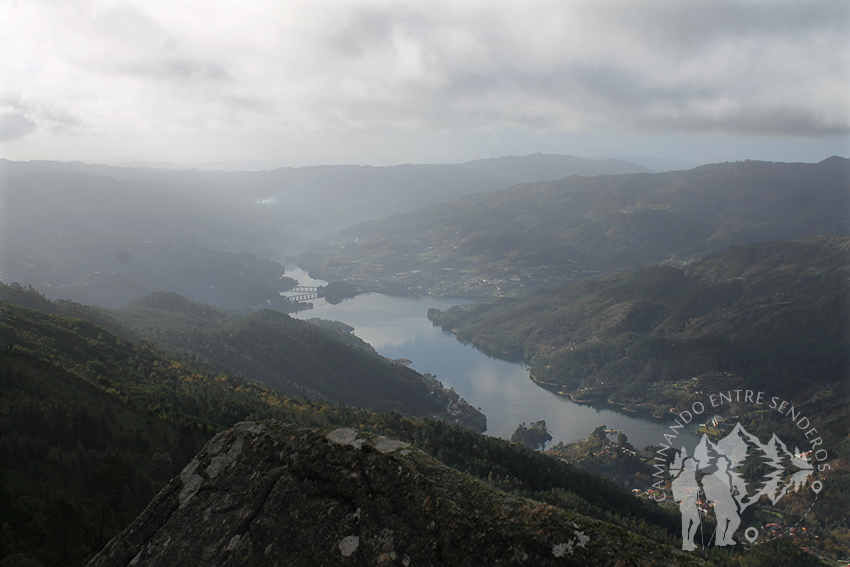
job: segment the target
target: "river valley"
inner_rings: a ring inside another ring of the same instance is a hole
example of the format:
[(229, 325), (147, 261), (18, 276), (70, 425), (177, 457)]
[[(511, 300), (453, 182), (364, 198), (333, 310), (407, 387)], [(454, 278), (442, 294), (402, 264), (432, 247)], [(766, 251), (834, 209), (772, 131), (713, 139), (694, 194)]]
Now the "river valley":
[[(668, 423), (609, 408), (596, 408), (579, 404), (541, 388), (532, 382), (524, 365), (493, 358), (470, 346), (461, 344), (453, 335), (433, 326), (426, 316), (427, 309), (434, 307), (444, 309), (463, 302), (462, 300), (429, 297), (405, 298), (368, 293), (332, 306), (323, 299), (310, 300), (314, 307), (291, 315), (301, 319), (319, 318), (340, 321), (354, 327), (356, 335), (373, 346), (381, 355), (393, 359), (409, 359), (414, 370), (435, 375), (447, 387), (451, 387), (470, 404), (481, 409), (487, 417), (487, 435), (509, 439), (519, 423), (545, 420), (554, 442), (584, 439), (599, 425), (625, 432), (632, 444), (639, 448), (663, 442), (663, 433), (669, 433)], [(310, 278), (304, 271), (292, 269), (286, 274), (307, 286), (326, 284)], [(688, 445), (696, 444), (696, 435), (687, 432)]]

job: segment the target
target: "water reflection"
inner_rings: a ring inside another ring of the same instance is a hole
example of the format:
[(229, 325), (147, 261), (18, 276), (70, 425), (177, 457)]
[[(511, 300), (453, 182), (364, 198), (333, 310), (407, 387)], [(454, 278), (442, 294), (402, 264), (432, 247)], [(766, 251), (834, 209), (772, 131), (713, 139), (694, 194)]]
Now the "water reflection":
[[(530, 380), (524, 365), (490, 357), (471, 347), (460, 344), (453, 335), (434, 327), (425, 315), (431, 307), (446, 309), (461, 302), (455, 299), (421, 298), (400, 298), (377, 295), (364, 295), (332, 306), (321, 300), (313, 300), (314, 308), (294, 315), (303, 319), (314, 317), (341, 321), (355, 327), (355, 334), (372, 345), (381, 354), (390, 358), (404, 358), (412, 361), (411, 367), (420, 372), (436, 375), (447, 387), (452, 387), (471, 404), (482, 409), (488, 420), (488, 435), (509, 438), (520, 422), (530, 422), (544, 419), (555, 441), (570, 441), (587, 437), (599, 424), (623, 431), (636, 447), (663, 442), (663, 433), (670, 432), (665, 423), (606, 408), (596, 408), (580, 405), (537, 386)], [(689, 434), (689, 445), (695, 444), (695, 436)], [(286, 274), (300, 280), (299, 275)]]

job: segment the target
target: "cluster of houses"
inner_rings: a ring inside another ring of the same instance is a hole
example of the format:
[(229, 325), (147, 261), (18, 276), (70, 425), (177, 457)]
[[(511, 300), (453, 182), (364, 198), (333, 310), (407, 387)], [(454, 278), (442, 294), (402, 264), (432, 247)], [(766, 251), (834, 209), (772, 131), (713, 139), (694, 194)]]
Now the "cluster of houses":
[(625, 455), (634, 456), (638, 453), (635, 450), (629, 449), (624, 446), (617, 444), (608, 444), (603, 447), (597, 454), (602, 456), (609, 455), (615, 453), (620, 453)]

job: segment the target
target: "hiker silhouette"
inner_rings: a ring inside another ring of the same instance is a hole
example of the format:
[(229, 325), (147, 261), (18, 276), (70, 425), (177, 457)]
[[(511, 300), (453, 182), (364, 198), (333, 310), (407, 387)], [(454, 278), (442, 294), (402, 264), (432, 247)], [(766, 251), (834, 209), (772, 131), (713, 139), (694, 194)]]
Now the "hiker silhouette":
[(717, 460), (717, 469), (713, 474), (705, 476), (702, 480), (703, 489), (707, 499), (713, 501), (717, 527), (715, 546), (735, 545), (736, 543), (732, 537), (741, 522), (738, 512), (737, 502), (733, 496), (733, 484), (734, 480), (728, 469), (729, 461), (726, 457), (720, 456)]
[(673, 481), (671, 487), (674, 499), (678, 502), (682, 516), (682, 528), (683, 550), (690, 551), (697, 548), (694, 542), (696, 531), (700, 524), (699, 510), (697, 506), (697, 499), (700, 488), (696, 478), (696, 471), (694, 460), (687, 456), (687, 452), (683, 449), (684, 455), (681, 464), (681, 471)]

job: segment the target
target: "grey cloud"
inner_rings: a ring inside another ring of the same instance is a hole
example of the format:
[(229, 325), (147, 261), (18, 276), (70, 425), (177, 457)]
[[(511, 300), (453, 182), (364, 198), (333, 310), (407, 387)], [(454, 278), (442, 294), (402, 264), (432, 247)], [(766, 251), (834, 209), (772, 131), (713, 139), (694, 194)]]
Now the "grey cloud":
[(820, 137), (845, 136), (850, 135), (850, 125), (828, 120), (808, 108), (783, 106), (770, 108), (752, 106), (728, 112), (718, 117), (708, 118), (692, 114), (685, 114), (674, 119), (656, 121), (655, 129), (659, 131), (698, 131), (738, 135)]
[(227, 82), (233, 80), (227, 69), (220, 64), (203, 58), (180, 56), (180, 34), (171, 32), (155, 19), (134, 6), (123, 5), (111, 8), (98, 16), (93, 23), (95, 29), (100, 33), (119, 43), (124, 49), (118, 50), (115, 55), (118, 59), (113, 59), (106, 53), (104, 65), (108, 71), (167, 80)]
[[(23, 51), (27, 67), (61, 71), (53, 82), (45, 79), (23, 93), (30, 105), (0, 98), (4, 136), (82, 128), (97, 120), (97, 131), (108, 130), (113, 119), (120, 129), (136, 123), (180, 122), (188, 130), (238, 129), (242, 133), (309, 130), (318, 138), (320, 132), (449, 133), (461, 129), (480, 133), (500, 129), (527, 132), (732, 133), (745, 135), (821, 137), (846, 134), (850, 128), (850, 101), (842, 97), (848, 85), (850, 3), (832, 0), (570, 0), (537, 0), (527, 3), (435, 2), (399, 3), (377, 0), (353, 3), (316, 2), (291, 11), (266, 8), (257, 0), (238, 19), (212, 7), (200, 17), (195, 8), (175, 6), (166, 16), (134, 0), (103, 12), (96, 20), (70, 25), (63, 36), (45, 27), (44, 36), (80, 41), (61, 53), (44, 52), (39, 41)], [(46, 57), (55, 63), (41, 68)]]
[(334, 31), (326, 41), (335, 54), (346, 57), (358, 57), (363, 55), (366, 50), (372, 47), (384, 45), (389, 41), (392, 29), (392, 20), (389, 14), (371, 10), (352, 13), (346, 24), (340, 29)]
[(61, 108), (54, 108), (42, 103), (37, 102), (33, 103), (23, 99), (20, 93), (14, 92), (7, 92), (0, 96), (0, 106), (5, 106), (7, 110), (0, 115), (0, 140), (7, 140), (22, 137), (36, 130), (37, 126), (36, 121), (53, 132), (66, 132), (83, 126), (83, 121), (71, 112)]
[[(430, 91), (411, 87), (395, 101), (342, 101), (346, 115), (362, 123), (427, 124), (443, 129), (463, 125), (494, 127), (515, 126), (536, 130), (559, 129), (566, 125), (587, 129), (601, 128), (639, 132), (698, 132), (743, 135), (824, 137), (850, 134), (850, 124), (844, 117), (830, 118), (804, 104), (770, 103), (739, 97), (727, 108), (722, 104), (731, 94), (720, 85), (692, 82), (672, 87), (660, 86), (635, 71), (611, 65), (592, 65), (576, 64), (563, 66), (548, 73), (537, 73), (516, 69), (497, 69), (490, 73), (472, 72), (455, 74), (448, 87)], [(664, 114), (659, 114), (658, 107), (665, 108)]]
[(175, 77), (186, 79), (199, 79), (222, 82), (228, 82), (232, 79), (229, 73), (224, 67), (215, 63), (202, 63), (197, 61), (183, 60), (170, 60), (165, 62), (158, 68), (167, 70), (166, 74)]
[(228, 99), (229, 105), (235, 109), (243, 109), (260, 114), (272, 114), (274, 111), (274, 106), (271, 102), (253, 98), (249, 98), (237, 96), (233, 96)]
[(462, 91), (472, 95), (481, 89), (499, 89), (505, 92), (519, 92), (531, 98), (541, 97), (545, 99), (560, 100), (566, 104), (592, 101), (595, 106), (611, 105), (623, 110), (635, 110), (656, 102), (681, 104), (694, 99), (708, 100), (721, 94), (718, 89), (699, 84), (686, 85), (675, 88), (658, 86), (634, 70), (610, 64), (596, 65), (578, 63), (561, 66), (546, 73), (536, 73), (513, 69), (500, 70), (497, 74), (488, 77), (477, 74), (472, 74), (456, 81), (455, 85)]
[(30, 109), (30, 105), (26, 102), (23, 99), (20, 92), (14, 91), (7, 91), (0, 94), (0, 105), (12, 108), (20, 112), (28, 112)]
[(692, 49), (711, 46), (718, 41), (733, 38), (761, 38), (770, 37), (791, 40), (810, 37), (814, 34), (836, 34), (844, 36), (850, 16), (850, 4), (828, 0), (758, 2), (742, 0), (714, 0), (710, 2), (682, 2), (678, 0), (651, 0), (643, 2), (603, 3), (594, 4), (587, 10), (596, 24), (604, 27), (615, 21), (620, 27), (641, 35), (650, 43), (665, 49)]
[(7, 112), (0, 114), (0, 141), (7, 141), (23, 137), (33, 132), (36, 128), (36, 124), (20, 113), (13, 113)]
[(45, 118), (60, 127), (69, 128), (77, 128), (83, 126), (83, 121), (78, 117), (70, 112), (63, 110), (46, 110), (39, 113)]
[(113, 67), (113, 71), (122, 74), (140, 76), (163, 80), (190, 81), (205, 81), (227, 83), (233, 80), (226, 68), (216, 63), (196, 61), (197, 60), (168, 58), (141, 62), (123, 63)]
[(154, 19), (135, 7), (125, 4), (110, 8), (96, 17), (93, 22), (93, 27), (102, 34), (116, 39), (125, 44), (131, 44), (137, 48), (163, 47), (172, 49), (176, 44), (176, 38)]
[(361, 57), (376, 49), (385, 49), (391, 45), (394, 32), (401, 30), (408, 34), (423, 35), (424, 30), (430, 27), (429, 15), (414, 11), (399, 5), (388, 9), (366, 6), (355, 9), (348, 13), (344, 24), (330, 33), (327, 43), (333, 53), (345, 57)]
[[(358, 11), (334, 38), (336, 45), (350, 54), (365, 57), (369, 49), (386, 48), (394, 31), (415, 38), (438, 64), (446, 79), (438, 87), (388, 78), (383, 92), (395, 92), (395, 98), (379, 101), (336, 101), (358, 120), (430, 123), (443, 128), (461, 123), (486, 125), (513, 124), (535, 129), (571, 126), (637, 131), (689, 131), (781, 136), (845, 136), (850, 130), (846, 112), (850, 107), (828, 98), (798, 99), (782, 92), (806, 83), (847, 82), (836, 74), (835, 62), (847, 57), (846, 27), (850, 18), (850, 4), (828, 0), (805, 2), (761, 2), (734, 0), (683, 3), (678, 0), (650, 0), (646, 2), (598, 2), (582, 4), (582, 22), (603, 53), (607, 36), (635, 45), (634, 53), (624, 51), (587, 61), (559, 53), (555, 43), (550, 58), (531, 60), (522, 39), (509, 34), (510, 22), (476, 28), (475, 36), (487, 64), (480, 67), (468, 64), (466, 54), (445, 51), (432, 27), (440, 23), (426, 13), (414, 24), (405, 12)], [(786, 66), (780, 54), (788, 48), (798, 57), (793, 66)], [(736, 57), (724, 70), (716, 53), (727, 53)], [(833, 101), (832, 117), (818, 107), (825, 99)], [(820, 61), (826, 50), (839, 54), (829, 61)], [(637, 53), (648, 54), (649, 60), (636, 60)], [(705, 78), (698, 72), (705, 65)]]

